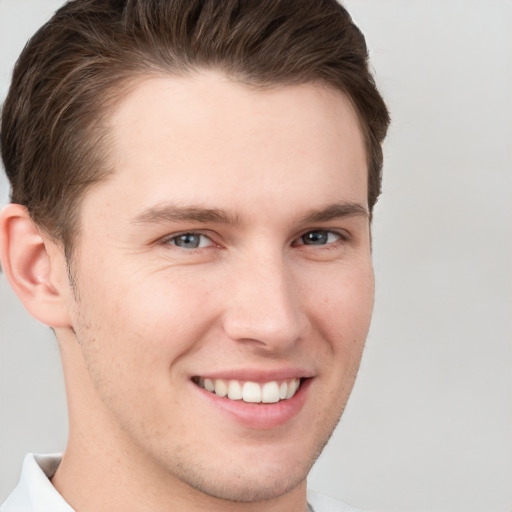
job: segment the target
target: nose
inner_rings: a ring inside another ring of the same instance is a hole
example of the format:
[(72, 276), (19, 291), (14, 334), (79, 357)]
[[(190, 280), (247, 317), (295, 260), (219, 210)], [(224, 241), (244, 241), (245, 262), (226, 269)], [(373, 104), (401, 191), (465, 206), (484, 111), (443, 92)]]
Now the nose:
[(223, 322), (224, 330), (230, 339), (241, 342), (250, 342), (268, 351), (285, 352), (304, 336), (308, 325), (307, 315), (304, 309), (299, 292), (299, 284), (294, 276), (293, 269), (289, 268), (281, 254), (271, 257), (267, 255), (263, 257), (254, 256), (250, 262), (245, 262), (230, 276)]

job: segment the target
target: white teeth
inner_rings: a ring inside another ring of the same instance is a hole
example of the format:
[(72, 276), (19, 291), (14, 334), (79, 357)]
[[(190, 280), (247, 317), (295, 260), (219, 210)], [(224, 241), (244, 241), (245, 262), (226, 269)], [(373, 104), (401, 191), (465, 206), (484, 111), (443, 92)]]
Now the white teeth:
[(299, 386), (300, 382), (298, 379), (294, 379), (289, 383), (287, 392), (286, 399), (290, 398), (294, 395), (297, 390)]
[(229, 381), (228, 392), (228, 398), (232, 400), (238, 400), (242, 399), (243, 395), (242, 392), (242, 388), (239, 382), (234, 380), (230, 380), (232, 381)]
[(245, 382), (243, 386), (243, 401), (251, 403), (257, 403), (261, 402), (261, 388), (259, 384), (252, 382)]
[(231, 380), (227, 381), (222, 379), (197, 378), (196, 383), (208, 391), (214, 393), (220, 397), (226, 397), (232, 400), (242, 400), (248, 403), (276, 403), (282, 400), (288, 399), (294, 396), (300, 386), (300, 379), (295, 378), (288, 381), (283, 381), (279, 384), (276, 380), (260, 384), (252, 381), (241, 382), (236, 380)]
[(283, 382), (280, 387), (279, 390), (279, 397), (280, 399), (284, 399), (288, 397), (287, 396), (288, 384), (285, 382)]
[(261, 393), (262, 401), (264, 403), (275, 403), (279, 401), (279, 387), (276, 381), (270, 382), (263, 385)]
[(227, 394), (227, 387), (224, 381), (220, 379), (216, 379), (215, 382), (215, 394), (219, 396), (220, 397), (225, 397)]

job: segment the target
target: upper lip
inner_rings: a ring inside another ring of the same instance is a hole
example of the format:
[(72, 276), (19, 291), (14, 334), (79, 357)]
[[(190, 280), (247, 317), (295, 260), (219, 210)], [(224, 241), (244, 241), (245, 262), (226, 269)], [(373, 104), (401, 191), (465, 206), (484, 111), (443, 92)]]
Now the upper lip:
[(290, 367), (271, 370), (266, 370), (251, 368), (242, 368), (229, 370), (209, 371), (193, 375), (193, 377), (198, 377), (207, 378), (213, 380), (217, 379), (228, 380), (248, 381), (260, 383), (294, 379), (309, 378), (314, 376), (313, 371), (303, 368), (288, 368)]

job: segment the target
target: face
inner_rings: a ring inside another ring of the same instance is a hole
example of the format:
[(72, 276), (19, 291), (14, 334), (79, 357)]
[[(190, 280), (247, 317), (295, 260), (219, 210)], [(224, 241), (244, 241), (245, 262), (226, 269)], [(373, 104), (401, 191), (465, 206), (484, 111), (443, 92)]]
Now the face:
[(71, 425), (87, 425), (88, 435), (117, 458), (137, 460), (147, 473), (224, 499), (248, 501), (277, 497), (301, 484), (339, 419), (353, 385), (370, 320), (373, 298), (373, 280), (367, 200), (366, 157), (357, 118), (348, 100), (339, 92), (314, 84), (255, 90), (216, 74), (199, 74), (185, 78), (163, 77), (147, 79), (133, 88), (111, 117), (113, 174), (86, 194), (81, 211), (82, 232), (72, 263), (76, 293), (69, 299), (78, 349), (74, 355), (64, 355), (64, 364), (75, 366), (69, 377), (71, 397), (81, 395), (81, 403), (70, 404)]

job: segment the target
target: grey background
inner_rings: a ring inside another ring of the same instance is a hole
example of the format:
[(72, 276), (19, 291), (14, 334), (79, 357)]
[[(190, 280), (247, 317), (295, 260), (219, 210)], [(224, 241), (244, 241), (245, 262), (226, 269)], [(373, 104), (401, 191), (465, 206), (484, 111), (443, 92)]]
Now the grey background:
[[(511, 201), (512, 181), (512, 6), (511, 0), (352, 0), (344, 2), (366, 35), (379, 84), (389, 104), (394, 120), (386, 146), (384, 194), (377, 207), (374, 225), (374, 248), (377, 283), (375, 314), (359, 378), (341, 424), (311, 475), (311, 487), (374, 511), (425, 511), (474, 512), (512, 511), (512, 341), (511, 337), (512, 273)], [(0, 502), (16, 483), (24, 452), (62, 451), (66, 438), (66, 410), (57, 346), (50, 331), (30, 318), (10, 291), (4, 275), (0, 278)], [(11, 67), (24, 42), (61, 2), (46, 0), (0, 0), (0, 99), (6, 93)], [(0, 180), (0, 203), (7, 202), (7, 186), (3, 176)]]

